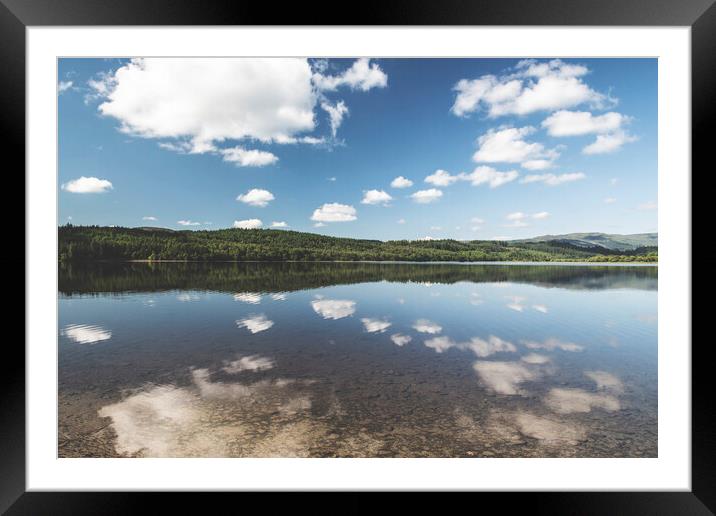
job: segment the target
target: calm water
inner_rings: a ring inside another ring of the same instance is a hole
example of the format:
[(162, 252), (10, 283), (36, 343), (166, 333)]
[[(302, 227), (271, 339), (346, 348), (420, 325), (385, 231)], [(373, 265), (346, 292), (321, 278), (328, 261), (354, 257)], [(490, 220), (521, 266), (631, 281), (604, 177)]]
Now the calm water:
[(274, 456), (289, 457), (626, 457), (657, 456), (657, 268), (511, 265), (399, 264), (237, 264), (194, 265), (165, 263), (61, 268), (59, 303), (59, 455), (63, 457), (91, 456), (206, 457)]

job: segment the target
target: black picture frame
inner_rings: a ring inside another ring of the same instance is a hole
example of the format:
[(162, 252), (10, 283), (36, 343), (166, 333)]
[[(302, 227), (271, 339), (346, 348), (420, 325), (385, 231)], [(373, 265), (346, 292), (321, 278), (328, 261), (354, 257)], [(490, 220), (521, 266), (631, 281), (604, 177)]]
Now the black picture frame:
[[(480, 1), (446, 0), (437, 3), (424, 0), (364, 1), (352, 8), (322, 1), (277, 4), (224, 0), (0, 0), (0, 118), (4, 163), (15, 163), (14, 170), (25, 166), (25, 31), (28, 26), (146, 25), (424, 25), (679, 26), (691, 26), (692, 120), (692, 169), (707, 171), (710, 143), (707, 129), (714, 119), (716, 79), (716, 0), (484, 0)], [(714, 465), (716, 436), (712, 416), (709, 350), (712, 343), (692, 341), (692, 488), (691, 492), (547, 493), (480, 493), (484, 497), (499, 498), (500, 509), (508, 511), (526, 503), (533, 514), (713, 514), (716, 510), (716, 477)], [(128, 514), (142, 511), (160, 495), (145, 493), (111, 493), (25, 492), (25, 354), (17, 339), (5, 340), (5, 371), (1, 377), (0, 510), (12, 514)], [(230, 496), (247, 496), (226, 494), (208, 500), (202, 495), (202, 511)], [(163, 505), (170, 496), (187, 510), (187, 494), (161, 495)], [(23, 257), (16, 254), (2, 260), (16, 269)], [(693, 303), (692, 319), (709, 307)], [(692, 190), (695, 205), (707, 189)], [(25, 190), (23, 180), (14, 191)], [(659, 344), (691, 345), (687, 342)], [(703, 219), (693, 214), (694, 223)]]

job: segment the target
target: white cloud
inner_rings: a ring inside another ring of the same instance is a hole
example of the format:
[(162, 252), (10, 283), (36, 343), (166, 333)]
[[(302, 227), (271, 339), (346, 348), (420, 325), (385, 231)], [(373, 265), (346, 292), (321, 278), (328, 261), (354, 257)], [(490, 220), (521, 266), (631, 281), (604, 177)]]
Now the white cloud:
[(554, 164), (551, 160), (541, 159), (536, 159), (532, 160), (529, 160), (522, 163), (521, 164), (522, 167), (529, 170), (542, 170), (550, 168), (554, 166)]
[(547, 62), (523, 61), (503, 76), (487, 75), (472, 80), (462, 79), (453, 88), (457, 94), (451, 110), (456, 116), (466, 116), (484, 107), (491, 118), (506, 115), (524, 115), (539, 111), (550, 111), (572, 107), (582, 104), (587, 104), (593, 107), (604, 107), (611, 99), (592, 89), (581, 78), (588, 73), (588, 69), (580, 65), (571, 65), (557, 59)]
[(177, 224), (184, 226), (198, 226), (202, 223), (189, 220), (180, 220), (176, 222), (178, 223)]
[(326, 225), (325, 223), (319, 222), (313, 225), (314, 228), (318, 228), (325, 227)]
[(414, 324), (412, 328), (421, 333), (436, 334), (440, 333), (442, 330), (441, 326), (427, 319), (418, 319)]
[(635, 142), (637, 138), (621, 131), (615, 133), (597, 136), (595, 141), (583, 148), (582, 152), (587, 155), (602, 154), (615, 152), (621, 148), (626, 143)]
[(546, 129), (551, 136), (559, 137), (610, 133), (619, 130), (625, 124), (629, 122), (629, 117), (616, 112), (609, 112), (595, 117), (591, 112), (579, 112), (562, 110), (552, 114), (541, 123), (542, 127)]
[(431, 203), (436, 201), (442, 197), (443, 193), (442, 191), (434, 188), (429, 189), (417, 191), (410, 196), (415, 202), (423, 204)]
[(549, 212), (543, 211), (541, 212), (539, 212), (532, 214), (532, 218), (534, 219), (541, 220), (545, 219), (549, 216)]
[(637, 209), (644, 211), (648, 211), (655, 210), (659, 207), (658, 206), (656, 201), (649, 201), (638, 205)]
[(604, 198), (603, 202), (606, 204), (613, 204), (617, 202), (617, 199), (612, 197), (606, 197), (608, 198)]
[(471, 351), (478, 357), (483, 358), (501, 352), (516, 352), (517, 348), (511, 343), (493, 335), (490, 335), (487, 340), (475, 336), (466, 342), (456, 342), (445, 336), (429, 339), (424, 342), (425, 346), (431, 348), (440, 353), (452, 348)]
[(385, 332), (387, 328), (391, 327), (391, 323), (386, 321), (373, 318), (362, 318), (361, 321), (363, 324), (366, 332), (374, 333), (378, 332), (381, 333)]
[(393, 199), (388, 193), (382, 190), (377, 190), (373, 189), (364, 192), (364, 196), (361, 202), (363, 204), (375, 205), (376, 204), (385, 204)]
[(147, 221), (156, 221), (158, 220), (157, 217), (151, 216), (146, 216), (142, 217), (142, 220)]
[(401, 347), (411, 342), (412, 341), (412, 337), (408, 335), (403, 335), (399, 333), (398, 334), (394, 334), (390, 336), (391, 341), (396, 345)]
[(407, 221), (403, 218), (402, 218), (397, 221), (398, 224), (405, 224), (406, 222)]
[(272, 153), (255, 149), (247, 150), (240, 147), (234, 147), (220, 150), (219, 152), (223, 157), (224, 161), (232, 163), (240, 167), (260, 167), (270, 165), (276, 163), (279, 158)]
[(314, 211), (310, 219), (319, 222), (344, 222), (353, 221), (357, 219), (355, 208), (353, 206), (336, 203), (326, 203)]
[(260, 315), (251, 316), (241, 320), (237, 320), (236, 323), (238, 327), (247, 329), (253, 334), (265, 331), (269, 329), (274, 325), (273, 321), (267, 319), (265, 315), (262, 314)]
[(526, 184), (540, 182), (550, 186), (555, 186), (570, 182), (572, 182), (586, 178), (584, 173), (579, 172), (577, 173), (567, 173), (558, 175), (549, 173), (545, 174), (531, 174), (524, 177), (520, 182)]
[(473, 186), (478, 186), (484, 184), (488, 184), (492, 188), (496, 188), (515, 180), (520, 174), (516, 171), (500, 172), (489, 166), (478, 166), (469, 174), (461, 174), (461, 179), (468, 181), (470, 181)]
[(534, 167), (536, 163), (540, 168), (545, 168), (559, 157), (559, 152), (554, 149), (546, 149), (541, 143), (525, 141), (525, 137), (533, 133), (535, 129), (529, 126), (518, 128), (510, 127), (497, 130), (491, 129), (477, 139), (478, 149), (473, 156), (474, 162), (483, 162), (494, 163), (498, 162), (513, 163), (525, 163), (527, 168)]
[(335, 320), (347, 317), (353, 315), (356, 309), (356, 301), (346, 300), (318, 299), (311, 302), (311, 305), (315, 312), (325, 319), (330, 319)]
[(390, 184), (390, 186), (394, 188), (407, 188), (412, 186), (414, 182), (402, 176), (397, 176)]
[(453, 183), (459, 180), (459, 176), (454, 176), (444, 170), (436, 170), (434, 173), (426, 177), (424, 181), (433, 185), (442, 187), (451, 185)]
[(58, 94), (61, 94), (65, 92), (70, 89), (73, 85), (73, 81), (60, 81), (57, 88)]
[(387, 86), (387, 76), (377, 63), (370, 63), (370, 59), (366, 58), (359, 58), (346, 70), (342, 74), (334, 76), (323, 75), (320, 71), (313, 75), (313, 81), (317, 88), (324, 90), (335, 90), (341, 86), (347, 86), (355, 90), (367, 91), (373, 88), (383, 88)]
[(284, 228), (288, 227), (288, 224), (284, 221), (274, 221), (271, 223), (271, 227), (276, 228)]
[(62, 189), (69, 192), (74, 193), (86, 194), (87, 193), (104, 193), (114, 188), (110, 180), (95, 178), (97, 177), (89, 177), (81, 176), (81, 177), (67, 182), (61, 185)]
[(515, 212), (509, 213), (505, 218), (511, 222), (504, 227), (525, 227), (529, 226), (528, 219), (543, 220), (549, 217), (549, 212), (543, 211), (529, 215), (523, 212)]
[(247, 219), (245, 220), (235, 220), (233, 224), (233, 228), (246, 229), (256, 229), (261, 228), (263, 224), (260, 219)]
[(89, 83), (95, 94), (104, 99), (98, 108), (101, 114), (119, 119), (122, 132), (148, 138), (168, 138), (191, 143), (194, 148), (209, 150), (214, 143), (226, 140), (254, 139), (265, 142), (290, 139), (303, 132), (311, 131), (315, 128), (314, 111), (317, 98), (311, 82), (312, 72), (307, 59), (279, 58), (142, 58), (133, 60), (115, 71)]
[(236, 200), (256, 207), (266, 207), (270, 201), (275, 199), (274, 195), (270, 191), (254, 188), (245, 193), (238, 196)]
[(76, 324), (69, 324), (62, 329), (61, 334), (73, 341), (80, 344), (94, 344), (94, 343), (110, 339), (112, 335), (112, 331), (96, 325)]
[(343, 118), (350, 112), (343, 101), (340, 101), (333, 105), (325, 101), (321, 103), (322, 109), (328, 113), (332, 136), (335, 138), (339, 127), (342, 124)]

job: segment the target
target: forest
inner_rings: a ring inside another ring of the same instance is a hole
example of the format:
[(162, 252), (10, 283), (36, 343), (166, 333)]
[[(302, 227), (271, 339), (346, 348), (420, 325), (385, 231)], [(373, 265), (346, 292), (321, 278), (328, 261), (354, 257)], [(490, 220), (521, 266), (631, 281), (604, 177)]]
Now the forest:
[(119, 261), (275, 261), (397, 261), (420, 262), (443, 261), (467, 262), (486, 261), (543, 261), (630, 262), (658, 262), (658, 247), (640, 247), (633, 250), (612, 250), (599, 246), (586, 247), (556, 240), (543, 242), (525, 242), (480, 240), (462, 241), (449, 239), (439, 240), (405, 240), (385, 241), (334, 237), (296, 231), (263, 229), (226, 229), (199, 231), (177, 231), (161, 228), (138, 228), (67, 225), (58, 227), (58, 258), (60, 262)]

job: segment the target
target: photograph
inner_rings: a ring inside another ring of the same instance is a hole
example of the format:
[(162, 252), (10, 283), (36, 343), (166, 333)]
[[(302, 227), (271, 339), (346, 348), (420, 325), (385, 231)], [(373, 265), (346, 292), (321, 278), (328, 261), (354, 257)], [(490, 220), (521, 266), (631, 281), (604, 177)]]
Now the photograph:
[(56, 57), (57, 160), (57, 341), (45, 344), (57, 352), (57, 458), (659, 458), (658, 336), (659, 62), (658, 57), (407, 57), (357, 56), (129, 57)]

